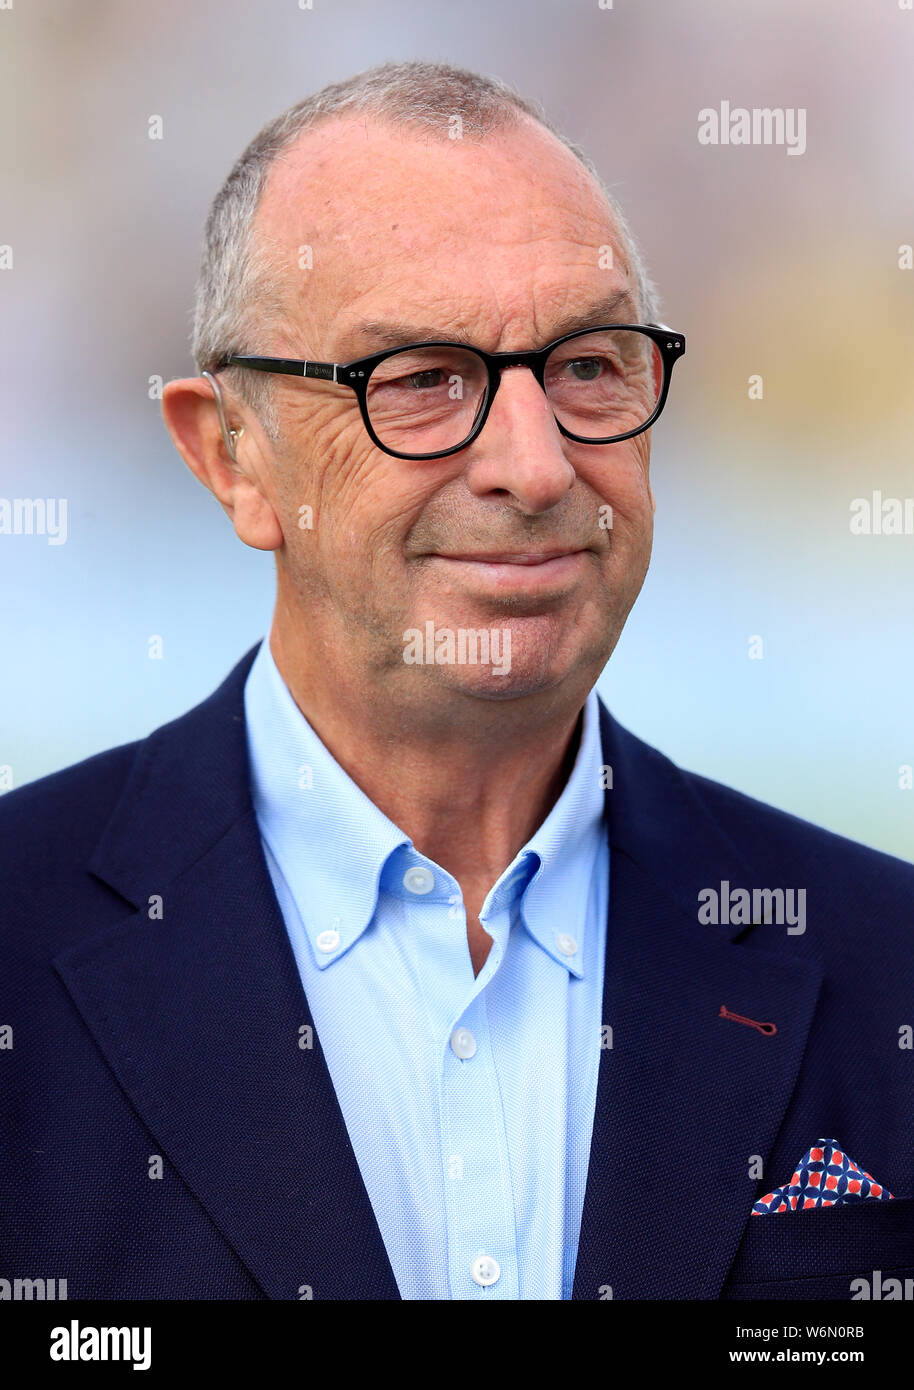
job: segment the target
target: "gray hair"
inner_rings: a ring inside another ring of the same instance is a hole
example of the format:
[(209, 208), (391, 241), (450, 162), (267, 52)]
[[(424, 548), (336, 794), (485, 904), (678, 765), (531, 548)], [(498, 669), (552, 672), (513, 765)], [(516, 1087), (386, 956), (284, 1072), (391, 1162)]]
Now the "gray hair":
[[(256, 211), (274, 161), (303, 131), (328, 118), (345, 113), (369, 114), (399, 125), (429, 130), (446, 139), (449, 118), (459, 116), (463, 134), (479, 139), (518, 122), (525, 115), (539, 123), (571, 151), (597, 183), (609, 207), (628, 260), (643, 321), (656, 321), (660, 299), (619, 205), (584, 152), (553, 126), (539, 105), (522, 97), (502, 81), (442, 63), (414, 61), (382, 64), (326, 87), (301, 101), (264, 126), (239, 157), (213, 201), (205, 225), (201, 266), (195, 294), (192, 351), (198, 372), (213, 371), (226, 356), (268, 350), (262, 336), (266, 327), (284, 320), (282, 268), (253, 234)], [(230, 366), (223, 371), (227, 382), (258, 416), (270, 440), (278, 443), (279, 433), (271, 375)]]

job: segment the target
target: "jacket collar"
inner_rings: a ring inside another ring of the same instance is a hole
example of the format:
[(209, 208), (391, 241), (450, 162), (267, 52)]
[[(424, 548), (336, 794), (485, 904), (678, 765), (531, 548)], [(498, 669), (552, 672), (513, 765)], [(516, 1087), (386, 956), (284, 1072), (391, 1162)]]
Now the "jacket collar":
[[(125, 1092), (165, 1153), (269, 1298), (296, 1299), (306, 1285), (321, 1299), (397, 1299), (399, 1295), (313, 1024), (263, 856), (250, 793), (243, 694), (255, 647), (206, 701), (145, 739), (88, 867), (133, 907), (122, 921), (58, 956), (55, 966)], [(697, 892), (724, 879), (752, 884), (749, 870), (684, 773), (619, 726), (601, 706), (604, 763), (612, 767), (613, 787), (606, 794), (612, 852), (604, 1021), (594, 1126), (573, 1298), (686, 1298), (717, 1297), (735, 1254), (757, 1189), (748, 1170), (753, 1154), (767, 1159), (796, 1081), (821, 976), (808, 964), (753, 950), (751, 929), (698, 927)], [(718, 1018), (720, 1007), (778, 1024), (772, 1038)]]

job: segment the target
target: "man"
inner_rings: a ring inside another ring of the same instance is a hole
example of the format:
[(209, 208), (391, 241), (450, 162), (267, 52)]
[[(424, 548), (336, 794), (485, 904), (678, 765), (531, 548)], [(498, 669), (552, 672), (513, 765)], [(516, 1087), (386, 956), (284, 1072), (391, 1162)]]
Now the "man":
[(914, 870), (677, 768), (614, 722), (593, 691), (646, 575), (653, 530), (648, 446), (684, 337), (656, 325), (655, 294), (622, 216), (582, 157), (502, 85), (439, 64), (389, 65), (320, 92), (260, 133), (218, 194), (208, 221), (193, 342), (200, 375), (166, 387), (163, 415), (178, 452), (228, 514), (241, 541), (276, 554), (277, 600), (270, 637), (200, 706), (146, 738), (21, 789), (3, 802), (5, 954), (12, 974), (3, 1014), (15, 1041), (5, 1060), (6, 1276), (67, 1277), (70, 1298), (589, 1299), (851, 1296), (854, 1277), (914, 1268), (914, 1142), (911, 925)]

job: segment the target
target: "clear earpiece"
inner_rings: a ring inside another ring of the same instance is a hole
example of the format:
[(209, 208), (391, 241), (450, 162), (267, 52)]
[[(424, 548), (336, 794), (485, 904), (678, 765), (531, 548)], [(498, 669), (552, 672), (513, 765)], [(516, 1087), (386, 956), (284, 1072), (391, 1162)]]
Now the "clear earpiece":
[(237, 462), (235, 447), (237, 440), (244, 434), (244, 425), (238, 429), (229, 429), (224, 409), (221, 390), (215, 376), (207, 370), (201, 374), (207, 379), (212, 387), (221, 429), (227, 453), (233, 463)]

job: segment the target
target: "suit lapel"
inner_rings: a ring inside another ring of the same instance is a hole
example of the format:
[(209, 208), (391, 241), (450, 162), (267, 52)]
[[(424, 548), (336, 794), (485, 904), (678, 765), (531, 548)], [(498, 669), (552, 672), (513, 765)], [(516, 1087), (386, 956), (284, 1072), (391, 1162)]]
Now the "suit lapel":
[[(139, 908), (114, 928), (58, 958), (55, 965), (124, 1091), (166, 1155), (269, 1298), (353, 1299), (397, 1299), (399, 1294), (308, 1008), (263, 855), (248, 788), (242, 699), (252, 651), (211, 699), (142, 744), (134, 772), (93, 860), (92, 869)], [(150, 916), (150, 899), (161, 898), (161, 918)]]
[[(734, 1258), (758, 1188), (749, 1170), (755, 1155), (766, 1164), (795, 1085), (822, 976), (811, 964), (751, 949), (751, 929), (699, 926), (697, 891), (728, 878), (735, 884), (755, 887), (750, 872), (676, 767), (618, 727), (603, 709), (604, 760), (613, 768), (614, 789), (607, 793), (611, 845), (610, 904), (602, 1020), (612, 1028), (612, 1046), (601, 1051), (593, 1135), (573, 1294), (573, 1299), (717, 1298)], [(776, 1023), (773, 1037), (720, 1017), (720, 1005), (755, 1020)]]

